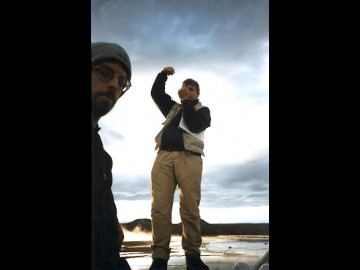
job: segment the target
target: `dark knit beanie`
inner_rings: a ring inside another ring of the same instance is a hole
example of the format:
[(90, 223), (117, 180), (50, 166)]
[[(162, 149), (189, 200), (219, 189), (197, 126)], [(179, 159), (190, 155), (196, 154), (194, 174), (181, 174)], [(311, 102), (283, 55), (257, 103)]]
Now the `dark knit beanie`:
[(124, 69), (126, 71), (129, 82), (131, 79), (131, 63), (128, 55), (126, 51), (119, 45), (114, 43), (98, 42), (93, 42), (95, 43), (91, 43), (92, 59), (92, 65), (94, 66), (106, 61), (108, 62), (112, 62), (120, 64)]

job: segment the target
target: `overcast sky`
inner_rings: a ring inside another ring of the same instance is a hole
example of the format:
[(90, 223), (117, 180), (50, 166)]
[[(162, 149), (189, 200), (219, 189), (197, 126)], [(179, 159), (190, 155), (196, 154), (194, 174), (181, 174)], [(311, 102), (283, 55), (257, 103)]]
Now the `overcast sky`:
[[(177, 92), (186, 78), (194, 78), (200, 85), (200, 101), (211, 110), (211, 126), (205, 131), (205, 145), (203, 161), (202, 197), (200, 207), (201, 218), (211, 223), (269, 222), (269, 5), (268, 0), (200, 0), (166, 0), (111, 0), (92, 0), (91, 17), (91, 42), (100, 41), (114, 42), (123, 46), (128, 53), (132, 63), (132, 87), (118, 102), (115, 108), (99, 122), (100, 132), (105, 148), (113, 158), (113, 191), (116, 202), (120, 222), (128, 222), (138, 218), (150, 218), (151, 198), (151, 185), (150, 174), (156, 155), (154, 138), (161, 128), (164, 118), (150, 96), (151, 87), (158, 73), (166, 66), (173, 66), (176, 73), (168, 78), (166, 85), (166, 91), (175, 101), (180, 102)], [(178, 197), (180, 193), (176, 190), (173, 211), (173, 223), (180, 222)]]

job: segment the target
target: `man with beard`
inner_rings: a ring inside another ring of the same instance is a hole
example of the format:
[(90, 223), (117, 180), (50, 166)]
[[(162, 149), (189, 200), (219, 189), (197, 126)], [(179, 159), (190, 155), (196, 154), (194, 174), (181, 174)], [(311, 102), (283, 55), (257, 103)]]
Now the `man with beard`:
[(131, 269), (125, 259), (121, 258), (119, 254), (124, 237), (122, 229), (117, 217), (117, 211), (113, 196), (111, 189), (112, 183), (112, 159), (108, 153), (104, 150), (102, 142), (98, 132), (100, 129), (97, 122), (112, 109), (118, 100), (131, 87), (131, 65), (129, 57), (125, 50), (119, 45), (112, 43), (97, 42), (91, 44), (92, 56), (92, 76), (91, 80), (92, 100), (92, 270), (108, 270)]

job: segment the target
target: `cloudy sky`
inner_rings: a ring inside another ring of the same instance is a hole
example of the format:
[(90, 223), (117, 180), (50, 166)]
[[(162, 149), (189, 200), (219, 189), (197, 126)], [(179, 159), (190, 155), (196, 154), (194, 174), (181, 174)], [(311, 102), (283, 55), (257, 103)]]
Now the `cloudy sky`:
[[(128, 222), (138, 218), (150, 218), (151, 198), (151, 185), (150, 174), (156, 155), (154, 137), (162, 127), (163, 117), (150, 96), (151, 87), (158, 73), (166, 66), (173, 66), (176, 73), (168, 78), (166, 90), (174, 100), (179, 102), (177, 91), (185, 79), (192, 78), (198, 81), (201, 90), (200, 101), (211, 110), (211, 126), (205, 133), (205, 156), (203, 160), (202, 198), (200, 206), (201, 218), (211, 223), (269, 222), (269, 0), (166, 0), (92, 0), (91, 15), (91, 42), (101, 41), (114, 42), (123, 46), (128, 53), (132, 63), (132, 87), (118, 102), (115, 108), (98, 122), (101, 128), (100, 134), (105, 148), (113, 158), (113, 191), (116, 202), (120, 222)], [(177, 189), (173, 209), (173, 223), (180, 222), (178, 198), (179, 194)]]

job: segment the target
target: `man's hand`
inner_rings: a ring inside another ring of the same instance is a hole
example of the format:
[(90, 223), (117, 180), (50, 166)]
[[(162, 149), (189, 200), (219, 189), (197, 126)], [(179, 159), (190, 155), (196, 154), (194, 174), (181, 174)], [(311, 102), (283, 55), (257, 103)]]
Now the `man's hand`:
[(119, 233), (119, 252), (121, 251), (121, 247), (124, 239), (124, 234), (121, 226), (119, 222), (118, 225), (117, 229)]
[(164, 67), (162, 71), (163, 72), (168, 75), (172, 75), (176, 72), (175, 71), (173, 67)]
[(190, 95), (190, 93), (188, 89), (186, 88), (184, 84), (183, 84), (181, 89), (178, 92), (179, 97), (181, 100), (182, 101), (189, 99)]

